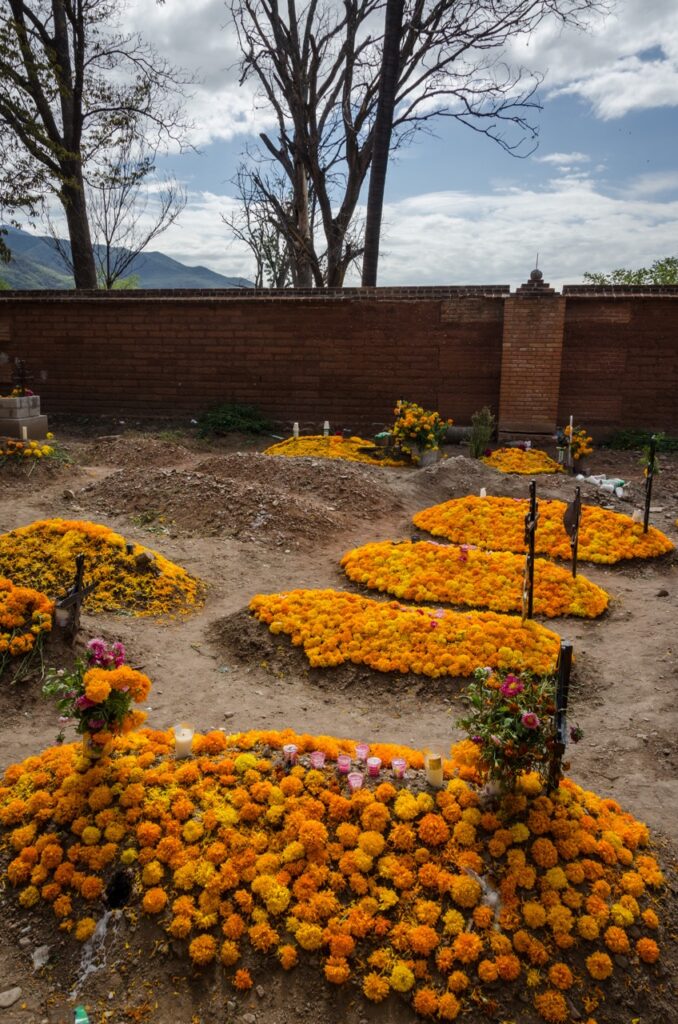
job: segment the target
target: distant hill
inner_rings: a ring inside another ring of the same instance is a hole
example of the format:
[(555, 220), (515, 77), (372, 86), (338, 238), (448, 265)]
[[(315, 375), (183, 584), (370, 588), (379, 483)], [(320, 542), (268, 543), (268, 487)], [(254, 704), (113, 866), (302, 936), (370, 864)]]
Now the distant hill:
[[(0, 276), (10, 288), (19, 290), (38, 289), (69, 289), (74, 287), (72, 277), (60, 256), (53, 239), (48, 236), (40, 236), (8, 226), (5, 241), (12, 253), (12, 260), (8, 265), (0, 264)], [(202, 266), (187, 266), (159, 252), (143, 252), (134, 259), (125, 273), (125, 277), (138, 276), (140, 288), (156, 289), (189, 288), (234, 288), (253, 287), (253, 283), (246, 279), (238, 277), (227, 277)]]

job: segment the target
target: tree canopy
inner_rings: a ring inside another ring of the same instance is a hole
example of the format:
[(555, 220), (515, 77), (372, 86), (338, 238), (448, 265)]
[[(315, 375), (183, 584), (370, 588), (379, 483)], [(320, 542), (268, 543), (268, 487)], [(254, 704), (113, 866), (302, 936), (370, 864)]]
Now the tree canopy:
[(589, 283), (599, 285), (678, 285), (678, 257), (664, 257), (654, 261), (649, 268), (643, 267), (635, 269), (618, 268), (607, 273), (591, 272), (585, 272), (583, 276), (584, 280)]

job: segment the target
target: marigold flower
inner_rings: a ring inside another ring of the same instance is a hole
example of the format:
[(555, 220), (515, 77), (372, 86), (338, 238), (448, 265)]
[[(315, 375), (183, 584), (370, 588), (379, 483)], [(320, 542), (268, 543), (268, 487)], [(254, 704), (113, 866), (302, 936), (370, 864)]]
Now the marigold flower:
[(214, 960), (217, 952), (217, 944), (215, 938), (211, 935), (207, 934), (203, 934), (198, 936), (190, 942), (188, 950), (190, 958), (198, 965), (202, 966)]
[(233, 986), (240, 991), (246, 991), (252, 988), (253, 984), (253, 980), (248, 969), (240, 969), (235, 972)]
[(478, 959), (482, 951), (483, 942), (475, 933), (463, 932), (455, 937), (453, 947), (455, 958), (466, 964), (471, 963)]
[(541, 1017), (550, 1024), (563, 1024), (569, 1019), (569, 1014), (566, 1002), (564, 998), (560, 992), (551, 989), (541, 993), (536, 994), (534, 998), (534, 1005)]
[(151, 914), (156, 914), (161, 912), (167, 904), (167, 894), (162, 888), (156, 887), (147, 890), (143, 898), (142, 905), (145, 912)]
[(647, 963), (653, 963), (657, 961), (660, 955), (660, 948), (654, 940), (646, 937), (637, 940), (635, 947), (640, 959)]
[(591, 976), (597, 980), (604, 980), (612, 974), (613, 968), (612, 962), (610, 958), (607, 954), (600, 952), (596, 952), (586, 958), (586, 966)]
[(389, 993), (390, 988), (388, 980), (373, 971), (367, 974), (363, 980), (362, 990), (365, 996), (371, 1001), (377, 1003), (383, 1001)]

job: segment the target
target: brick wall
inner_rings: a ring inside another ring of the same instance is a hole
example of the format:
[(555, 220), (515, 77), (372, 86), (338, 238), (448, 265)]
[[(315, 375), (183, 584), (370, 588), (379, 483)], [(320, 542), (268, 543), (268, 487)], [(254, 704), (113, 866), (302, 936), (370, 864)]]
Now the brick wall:
[(283, 424), (296, 420), (308, 427), (329, 419), (333, 426), (362, 430), (390, 421), (393, 402), (401, 396), (436, 409), (463, 425), (482, 404), (498, 412), (504, 432), (548, 433), (571, 415), (598, 434), (626, 425), (678, 432), (678, 288), (609, 288), (566, 286), (560, 296), (544, 285), (528, 285), (510, 295), (508, 287), (354, 289), (273, 293), (268, 291), (91, 293), (0, 293), (0, 353), (26, 359), (48, 413), (187, 418), (225, 399), (252, 403)]
[(333, 426), (363, 429), (391, 421), (394, 401), (401, 396), (436, 409), (460, 422), (468, 422), (473, 411), (485, 404), (498, 407), (504, 289), (416, 288), (278, 294), (250, 292), (84, 295), (14, 293), (0, 298), (0, 338), (3, 328), (10, 338), (0, 345), (11, 357), (25, 357), (35, 375), (46, 370), (46, 380), (38, 385), (46, 412), (140, 416), (191, 416), (223, 400), (253, 403), (276, 420), (312, 424), (329, 419)]

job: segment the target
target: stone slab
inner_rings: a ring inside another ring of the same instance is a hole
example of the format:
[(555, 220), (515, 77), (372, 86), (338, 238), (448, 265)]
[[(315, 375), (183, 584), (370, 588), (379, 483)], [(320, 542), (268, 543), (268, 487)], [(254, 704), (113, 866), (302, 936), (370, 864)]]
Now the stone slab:
[(0, 436), (5, 437), (9, 437), (22, 440), (22, 427), (27, 427), (28, 440), (41, 440), (45, 439), (48, 429), (48, 418), (44, 415), (38, 415), (19, 418), (4, 418), (0, 417)]

